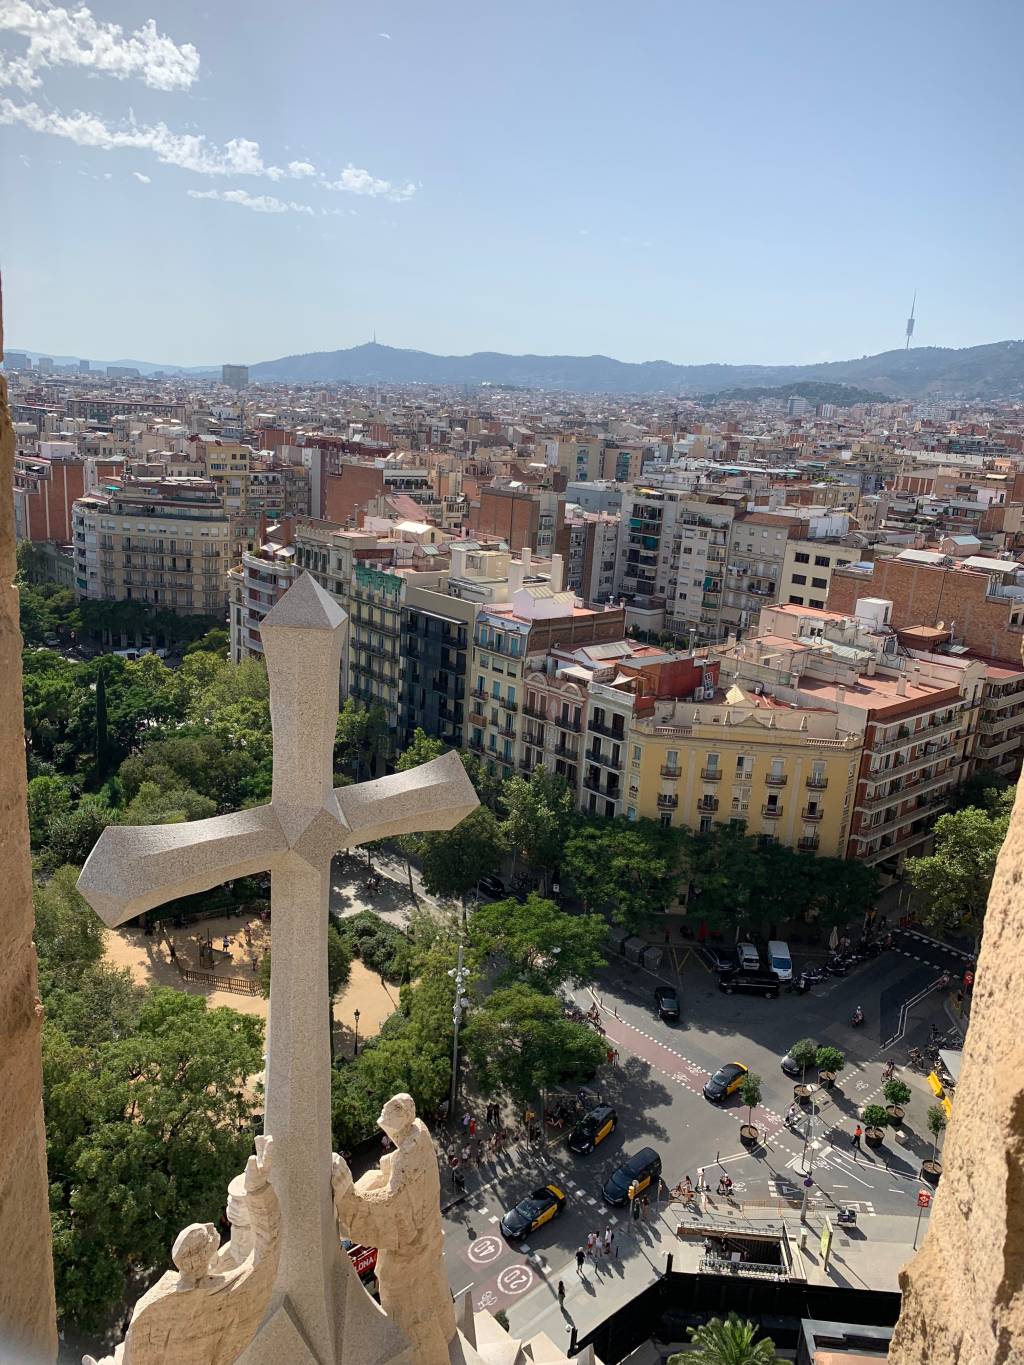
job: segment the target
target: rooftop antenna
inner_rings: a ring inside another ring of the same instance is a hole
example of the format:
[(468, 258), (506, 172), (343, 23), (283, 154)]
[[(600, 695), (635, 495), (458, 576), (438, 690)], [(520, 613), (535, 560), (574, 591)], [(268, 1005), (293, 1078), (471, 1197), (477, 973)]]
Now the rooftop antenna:
[(909, 348), (914, 331), (915, 321), (916, 291), (915, 289), (913, 297), (911, 312), (907, 320), (905, 335), (906, 337), (905, 350), (909, 350)]

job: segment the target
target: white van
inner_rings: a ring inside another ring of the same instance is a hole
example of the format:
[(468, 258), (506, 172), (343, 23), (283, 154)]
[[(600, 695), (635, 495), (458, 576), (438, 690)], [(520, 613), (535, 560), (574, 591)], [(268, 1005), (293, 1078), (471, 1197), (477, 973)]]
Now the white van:
[(769, 964), (781, 982), (787, 982), (792, 980), (793, 974), (792, 960), (788, 945), (785, 941), (777, 940), (769, 940), (767, 947), (767, 953)]
[(737, 955), (741, 969), (745, 971), (757, 971), (760, 967), (760, 958), (757, 948), (750, 942), (739, 942), (737, 946)]

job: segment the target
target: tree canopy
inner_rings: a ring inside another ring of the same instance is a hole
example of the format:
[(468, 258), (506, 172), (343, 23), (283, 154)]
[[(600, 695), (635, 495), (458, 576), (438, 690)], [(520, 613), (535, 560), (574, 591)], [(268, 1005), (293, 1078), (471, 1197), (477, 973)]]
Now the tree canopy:
[(915, 891), (915, 911), (926, 926), (940, 933), (962, 928), (977, 937), (980, 931), (999, 852), (1007, 832), (1015, 792), (1012, 788), (1002, 792), (994, 792), (985, 807), (968, 807), (941, 815), (934, 825), (934, 851), (925, 857), (907, 859), (906, 873)]
[(513, 898), (479, 905), (469, 921), (469, 940), (483, 955), (498, 958), (505, 966), (501, 979), (522, 980), (537, 988), (553, 991), (564, 981), (584, 982), (592, 980), (605, 961), (602, 949), (606, 935), (606, 924), (601, 916), (591, 914), (579, 916), (567, 914), (552, 901), (533, 893), (523, 903)]
[(653, 915), (666, 909), (678, 894), (680, 879), (679, 857), (680, 843), (678, 830), (664, 829), (653, 821), (616, 819), (579, 822), (565, 843), (562, 864), (565, 874), (586, 906), (606, 910), (619, 924), (638, 932), (648, 925)]
[(497, 819), (488, 807), (481, 805), (451, 830), (425, 834), (418, 841), (422, 878), (427, 890), (433, 895), (449, 899), (464, 899), (483, 876), (495, 872), (500, 865), (505, 849), (504, 835)]

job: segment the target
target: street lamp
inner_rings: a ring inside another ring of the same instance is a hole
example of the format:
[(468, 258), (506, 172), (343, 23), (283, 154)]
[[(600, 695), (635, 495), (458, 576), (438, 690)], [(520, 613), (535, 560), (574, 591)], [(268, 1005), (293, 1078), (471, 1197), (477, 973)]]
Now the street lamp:
[(811, 1087), (811, 1112), (804, 1138), (804, 1144), (800, 1167), (804, 1171), (803, 1192), (800, 1213), (801, 1223), (807, 1223), (807, 1210), (810, 1191), (813, 1186), (814, 1148), (812, 1139), (814, 1122), (816, 1118), (815, 1097), (815, 1088)]
[(353, 1055), (354, 1057), (358, 1055), (358, 1036), (360, 1013), (359, 1009), (357, 1007), (354, 1011), (355, 1034), (354, 1037), (354, 1050)]
[(453, 978), (454, 984), (453, 1022), (454, 1026), (451, 1087), (450, 1091), (449, 1114), (454, 1117), (456, 1104), (458, 1076), (458, 1052), (459, 1030), (464, 1010), (470, 1003), (469, 998), (463, 995), (464, 985), (469, 975), (469, 971), (464, 965), (464, 944), (459, 941), (457, 967), (448, 970), (448, 975)]

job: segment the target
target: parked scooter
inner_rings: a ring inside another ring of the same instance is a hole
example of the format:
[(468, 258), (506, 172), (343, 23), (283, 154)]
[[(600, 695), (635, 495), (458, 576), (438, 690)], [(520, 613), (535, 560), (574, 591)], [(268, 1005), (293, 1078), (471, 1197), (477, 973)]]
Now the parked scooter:
[(811, 981), (806, 972), (802, 972), (800, 976), (787, 983), (786, 988), (787, 993), (805, 994), (811, 990)]

